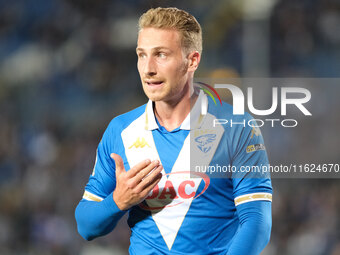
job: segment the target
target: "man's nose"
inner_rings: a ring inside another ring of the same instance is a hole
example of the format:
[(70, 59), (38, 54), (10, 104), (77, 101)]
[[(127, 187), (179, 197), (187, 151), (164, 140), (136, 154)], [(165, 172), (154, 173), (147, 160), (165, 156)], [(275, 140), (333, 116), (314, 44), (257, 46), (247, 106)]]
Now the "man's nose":
[(144, 69), (144, 74), (148, 76), (151, 76), (156, 75), (157, 71), (155, 60), (151, 57), (147, 58)]

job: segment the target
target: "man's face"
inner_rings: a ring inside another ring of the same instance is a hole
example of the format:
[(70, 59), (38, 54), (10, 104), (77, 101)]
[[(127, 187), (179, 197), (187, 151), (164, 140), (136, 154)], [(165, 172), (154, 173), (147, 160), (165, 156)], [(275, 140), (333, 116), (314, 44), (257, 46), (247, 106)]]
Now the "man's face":
[(168, 102), (180, 100), (188, 90), (188, 80), (189, 76), (188, 71), (188, 61), (184, 54), (181, 44), (181, 39), (180, 34), (177, 30), (173, 29), (143, 28), (139, 33), (137, 46), (138, 64), (138, 69), (141, 79), (144, 91), (148, 98), (154, 101), (161, 101)]

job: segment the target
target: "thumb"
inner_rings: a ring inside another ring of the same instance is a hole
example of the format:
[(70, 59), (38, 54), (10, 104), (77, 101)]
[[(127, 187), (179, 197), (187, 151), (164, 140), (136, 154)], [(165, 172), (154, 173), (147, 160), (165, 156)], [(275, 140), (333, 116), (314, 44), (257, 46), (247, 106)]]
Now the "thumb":
[(113, 153), (111, 153), (111, 158), (115, 161), (116, 171), (116, 175), (118, 175), (124, 172), (125, 172), (124, 164), (122, 159), (120, 155)]

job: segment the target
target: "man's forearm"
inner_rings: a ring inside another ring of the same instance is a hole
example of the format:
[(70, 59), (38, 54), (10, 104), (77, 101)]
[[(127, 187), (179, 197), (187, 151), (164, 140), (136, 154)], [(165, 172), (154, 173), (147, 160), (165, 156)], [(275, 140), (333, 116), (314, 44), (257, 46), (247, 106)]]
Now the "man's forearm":
[(124, 215), (125, 211), (121, 211), (117, 206), (114, 201), (111, 193), (109, 196), (100, 202), (90, 201), (84, 200), (80, 201), (76, 209), (75, 214), (79, 234), (86, 240), (91, 240), (99, 236), (105, 235), (113, 230), (120, 218)]
[(265, 201), (255, 201), (253, 202), (245, 203), (237, 206), (237, 211), (240, 222), (240, 227), (237, 232), (233, 239), (230, 247), (227, 254), (230, 255), (259, 255), (268, 243), (270, 238), (272, 218), (271, 217), (271, 202)]

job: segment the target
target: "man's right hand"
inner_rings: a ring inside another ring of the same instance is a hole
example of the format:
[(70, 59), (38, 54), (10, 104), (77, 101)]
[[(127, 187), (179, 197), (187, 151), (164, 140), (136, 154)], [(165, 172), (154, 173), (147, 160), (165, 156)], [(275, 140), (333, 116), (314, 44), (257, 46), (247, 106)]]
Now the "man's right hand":
[(143, 201), (160, 180), (162, 176), (161, 172), (163, 168), (159, 161), (157, 160), (151, 162), (149, 159), (145, 160), (137, 164), (128, 171), (125, 170), (122, 158), (118, 154), (112, 153), (111, 156), (114, 159), (116, 167), (116, 187), (113, 193), (113, 198), (116, 204), (120, 210), (127, 210), (133, 206)]

